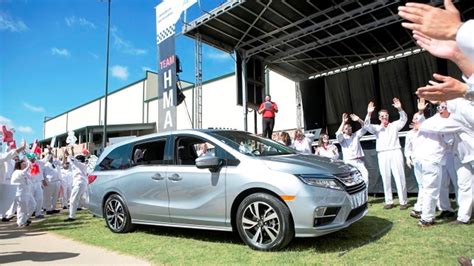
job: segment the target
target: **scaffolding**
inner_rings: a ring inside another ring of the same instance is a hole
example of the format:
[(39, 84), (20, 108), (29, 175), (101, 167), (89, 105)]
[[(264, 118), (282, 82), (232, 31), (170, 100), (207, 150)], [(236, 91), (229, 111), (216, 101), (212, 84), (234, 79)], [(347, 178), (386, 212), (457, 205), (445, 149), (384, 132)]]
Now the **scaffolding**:
[(193, 111), (194, 115), (193, 120), (193, 128), (202, 128), (202, 43), (201, 36), (198, 32), (195, 39), (195, 55), (196, 53), (195, 61), (195, 84), (194, 91), (195, 89), (195, 94), (193, 98)]

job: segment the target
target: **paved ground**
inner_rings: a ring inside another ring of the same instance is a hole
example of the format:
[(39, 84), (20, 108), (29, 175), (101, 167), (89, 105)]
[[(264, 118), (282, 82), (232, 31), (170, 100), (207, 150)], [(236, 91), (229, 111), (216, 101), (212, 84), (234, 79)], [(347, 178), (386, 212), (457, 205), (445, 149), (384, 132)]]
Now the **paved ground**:
[(38, 264), (59, 265), (84, 264), (87, 265), (150, 265), (150, 263), (130, 256), (121, 255), (104, 249), (76, 242), (48, 232), (34, 230), (30, 227), (18, 229), (14, 220), (8, 223), (0, 222), (0, 265), (34, 265)]

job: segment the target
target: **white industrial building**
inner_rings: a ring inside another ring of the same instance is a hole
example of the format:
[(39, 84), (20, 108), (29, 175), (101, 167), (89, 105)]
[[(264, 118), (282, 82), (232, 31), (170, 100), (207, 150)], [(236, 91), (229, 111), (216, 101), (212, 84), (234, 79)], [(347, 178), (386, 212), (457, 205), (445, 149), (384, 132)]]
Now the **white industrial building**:
[[(157, 73), (147, 71), (144, 78), (128, 85), (113, 92), (109, 93), (107, 101), (108, 108), (107, 113), (107, 130), (108, 141), (121, 137), (132, 136), (139, 136), (156, 132), (156, 125), (158, 114), (157, 83)], [(96, 153), (100, 148), (102, 141), (104, 114), (104, 97), (100, 97), (51, 118), (45, 119), (43, 129), (43, 144), (49, 144), (52, 139), (56, 139), (56, 146), (65, 146), (67, 133), (73, 130), (78, 140), (78, 144), (82, 144), (91, 151)], [(244, 130), (243, 108), (238, 104), (235, 72), (202, 83), (202, 128), (216, 127), (237, 129)], [(273, 100), (279, 105), (279, 112), (276, 118), (275, 131), (288, 130), (293, 130), (302, 124), (301, 120), (297, 123), (297, 98), (295, 82), (275, 72), (269, 71), (268, 75), (269, 91)], [(177, 129), (183, 129), (192, 128), (192, 100), (194, 84), (186, 82), (181, 82), (182, 91), (186, 97), (184, 102), (177, 107)], [(248, 122), (248, 131), (255, 133), (261, 133), (261, 115), (256, 115), (249, 105)]]

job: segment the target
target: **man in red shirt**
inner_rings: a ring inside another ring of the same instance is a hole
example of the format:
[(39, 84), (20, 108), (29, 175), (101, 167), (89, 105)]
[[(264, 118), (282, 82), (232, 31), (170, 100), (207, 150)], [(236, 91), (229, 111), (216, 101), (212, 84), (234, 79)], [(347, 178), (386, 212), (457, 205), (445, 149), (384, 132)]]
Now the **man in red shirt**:
[(278, 108), (276, 103), (271, 101), (271, 97), (270, 95), (266, 95), (265, 97), (265, 101), (260, 105), (258, 112), (260, 114), (262, 114), (262, 123), (263, 137), (266, 137), (271, 139), (275, 122), (275, 113), (279, 112), (278, 111)]

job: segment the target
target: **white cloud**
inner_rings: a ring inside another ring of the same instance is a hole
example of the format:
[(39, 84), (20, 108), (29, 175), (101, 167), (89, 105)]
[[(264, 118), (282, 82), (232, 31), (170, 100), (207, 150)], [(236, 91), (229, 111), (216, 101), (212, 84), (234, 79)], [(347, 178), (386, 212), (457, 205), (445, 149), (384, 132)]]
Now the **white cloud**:
[(11, 128), (12, 126), (12, 121), (9, 119), (0, 115), (0, 125), (5, 125), (7, 128)]
[(122, 80), (127, 80), (129, 75), (128, 68), (123, 66), (118, 65), (114, 65), (116, 66), (113, 66), (111, 70), (112, 70), (112, 76)]
[(119, 36), (118, 31), (118, 29), (114, 27), (111, 30), (112, 37), (114, 46), (120, 51), (126, 54), (135, 55), (145, 55), (149, 52), (145, 49), (135, 48), (135, 46), (131, 42), (126, 40)]
[(45, 109), (43, 107), (39, 106), (34, 106), (28, 103), (24, 102), (22, 103), (25, 108), (31, 111), (36, 112), (45, 112)]
[(72, 17), (66, 17), (65, 20), (66, 24), (70, 27), (72, 27), (76, 25), (93, 29), (97, 29), (96, 28), (95, 24), (91, 22), (86, 19), (81, 17), (77, 18), (74, 16), (70, 16)]
[(89, 52), (89, 55), (95, 59), (98, 59), (99, 57), (100, 56), (95, 53), (91, 52)]
[(70, 56), (70, 52), (66, 49), (62, 49), (54, 47), (50, 49), (52, 50), (51, 51), (52, 55), (55, 55), (68, 57)]
[(16, 32), (22, 32), (28, 30), (28, 28), (26, 24), (20, 19), (16, 19), (12, 18), (7, 14), (2, 12), (0, 12), (0, 31), (9, 30), (7, 31)]
[(233, 58), (230, 55), (230, 54), (224, 52), (213, 50), (208, 50), (207, 52), (206, 50), (205, 56), (206, 56), (210, 59), (221, 61), (223, 61), (228, 60)]
[(33, 131), (33, 129), (31, 127), (27, 126), (20, 126), (16, 129), (20, 132), (23, 133), (32, 133)]
[(0, 126), (3, 125), (5, 125), (9, 130), (13, 129), (13, 132), (17, 131), (23, 133), (32, 133), (35, 131), (29, 126), (19, 126), (17, 127), (10, 119), (0, 115)]

